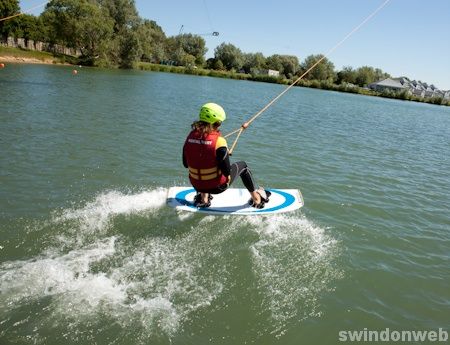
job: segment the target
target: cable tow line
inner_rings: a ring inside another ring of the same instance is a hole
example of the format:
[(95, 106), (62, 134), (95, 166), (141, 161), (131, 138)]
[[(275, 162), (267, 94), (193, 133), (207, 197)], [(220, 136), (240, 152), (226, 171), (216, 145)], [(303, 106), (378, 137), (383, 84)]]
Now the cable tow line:
[(23, 11), (20, 12), (16, 14), (7, 17), (1, 18), (0, 17), (0, 22), (3, 21), (5, 21), (14, 18), (32, 11), (33, 10), (37, 8), (41, 7), (45, 5), (50, 1), (48, 0), (40, 4)]
[(291, 84), (288, 86), (279, 94), (274, 98), (265, 106), (248, 120), (241, 125), (241, 127), (231, 132), (224, 136), (225, 138), (229, 137), (234, 134), (238, 133), (229, 151), (230, 156), (232, 154), (243, 131), (248, 128), (249, 125), (271, 106), (289, 90), (308, 74), (312, 70), (321, 62), (331, 54), (349, 38), (371, 19), (383, 8), (390, 2), (390, 0), (386, 0), (368, 16), (359, 24), (352, 29), (348, 34), (317, 61), (307, 70)]

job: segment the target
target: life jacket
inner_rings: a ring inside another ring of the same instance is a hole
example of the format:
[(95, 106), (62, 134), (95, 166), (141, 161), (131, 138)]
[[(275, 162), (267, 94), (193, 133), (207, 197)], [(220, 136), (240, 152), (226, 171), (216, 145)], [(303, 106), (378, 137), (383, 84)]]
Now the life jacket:
[(222, 134), (218, 131), (214, 131), (206, 135), (202, 135), (198, 130), (193, 130), (188, 136), (184, 145), (184, 154), (189, 170), (189, 179), (194, 188), (198, 191), (206, 191), (217, 188), (219, 186), (227, 183), (228, 179), (220, 171), (216, 158), (216, 144), (218, 139)]

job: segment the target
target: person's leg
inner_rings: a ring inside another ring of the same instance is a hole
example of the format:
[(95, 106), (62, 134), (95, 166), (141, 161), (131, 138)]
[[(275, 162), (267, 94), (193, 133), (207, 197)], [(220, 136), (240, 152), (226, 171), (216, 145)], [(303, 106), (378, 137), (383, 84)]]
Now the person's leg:
[(239, 161), (232, 164), (231, 163), (230, 172), (231, 178), (230, 180), (230, 184), (232, 184), (236, 177), (240, 176), (244, 185), (250, 193), (254, 192), (256, 189), (256, 185), (253, 178), (252, 174), (246, 163), (243, 161)]
[(247, 165), (244, 161), (239, 161), (231, 164), (230, 176), (231, 174), (230, 185), (234, 180), (238, 176), (240, 176), (245, 187), (246, 187), (250, 194), (254, 204), (261, 204), (261, 196), (256, 190), (256, 186), (251, 172)]

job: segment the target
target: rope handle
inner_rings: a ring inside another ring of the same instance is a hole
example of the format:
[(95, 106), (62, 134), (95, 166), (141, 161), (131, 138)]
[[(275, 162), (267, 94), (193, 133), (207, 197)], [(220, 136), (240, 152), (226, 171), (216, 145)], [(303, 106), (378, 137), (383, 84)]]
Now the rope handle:
[[(229, 151), (229, 155), (231, 156), (240, 136), (243, 132), (246, 128), (247, 129), (250, 124), (250, 122), (244, 122), (239, 129), (233, 132), (233, 134), (237, 132), (239, 132), (237, 136), (232, 145), (232, 146)], [(232, 134), (229, 134), (225, 136), (225, 138), (231, 135)]]

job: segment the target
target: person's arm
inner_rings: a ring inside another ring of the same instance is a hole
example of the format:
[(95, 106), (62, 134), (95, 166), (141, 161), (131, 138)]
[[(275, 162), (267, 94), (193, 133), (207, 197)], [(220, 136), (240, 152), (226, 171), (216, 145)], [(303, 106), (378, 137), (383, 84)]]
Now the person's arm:
[(188, 168), (188, 165), (186, 159), (184, 149), (184, 145), (183, 147), (182, 158), (183, 166), (186, 168)]
[(221, 170), (222, 174), (228, 177), (230, 174), (230, 161), (227, 147), (221, 147), (216, 150), (216, 155), (219, 169)]
[(216, 143), (216, 157), (219, 169), (221, 170), (222, 174), (228, 177), (230, 176), (230, 162), (227, 145), (226, 141), (223, 137), (219, 137)]

